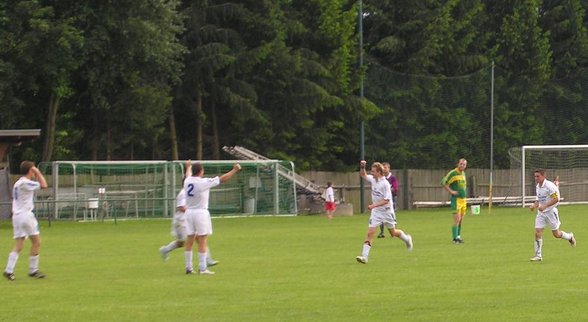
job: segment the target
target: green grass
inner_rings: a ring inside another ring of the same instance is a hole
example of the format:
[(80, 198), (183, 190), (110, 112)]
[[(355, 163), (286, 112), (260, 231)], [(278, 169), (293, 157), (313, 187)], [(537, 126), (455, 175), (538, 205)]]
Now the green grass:
[[(481, 215), (465, 217), (462, 235), (466, 243), (458, 246), (451, 243), (451, 217), (449, 208), (398, 213), (399, 227), (413, 235), (416, 249), (410, 254), (398, 239), (376, 239), (367, 265), (358, 264), (354, 259), (360, 252), (367, 227), (367, 215), (337, 218), (331, 222), (319, 216), (283, 217), (222, 218), (213, 220), (215, 234), (209, 239), (213, 255), (222, 262), (214, 268), (215, 276), (184, 275), (183, 250), (173, 251), (167, 264), (161, 261), (157, 248), (170, 241), (168, 220), (83, 223), (57, 222), (50, 227), (42, 221), (42, 240), (41, 270), (49, 276), (42, 281), (27, 278), (28, 255), (24, 250), (17, 265), (15, 282), (0, 280), (0, 321), (347, 321), (397, 321), (401, 320), (424, 321), (514, 321), (546, 320), (577, 321), (585, 319), (585, 300), (588, 296), (588, 282), (585, 274), (588, 261), (588, 206), (566, 206), (560, 208), (564, 230), (574, 232), (578, 238), (578, 247), (572, 249), (566, 241), (554, 239), (549, 233), (544, 236), (544, 263), (532, 263), (527, 260), (533, 255), (533, 232), (534, 214), (522, 208), (494, 208), (491, 215), (484, 208)], [(0, 265), (4, 265), (12, 244), (12, 229), (7, 221), (0, 223)]]

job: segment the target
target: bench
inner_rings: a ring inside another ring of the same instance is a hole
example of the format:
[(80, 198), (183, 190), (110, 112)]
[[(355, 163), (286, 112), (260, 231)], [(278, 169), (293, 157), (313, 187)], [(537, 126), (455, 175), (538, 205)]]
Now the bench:
[[(503, 197), (497, 196), (499, 197), (492, 197), (492, 204), (500, 205), (511, 206), (521, 205), (521, 196), (509, 196)], [(414, 201), (413, 206), (417, 208), (426, 208), (441, 207), (450, 205), (450, 201)], [(482, 196), (476, 197), (467, 198), (468, 205), (485, 205), (489, 204), (490, 198), (487, 196)], [(529, 204), (534, 202), (536, 198), (535, 196), (525, 196), (524, 204)]]

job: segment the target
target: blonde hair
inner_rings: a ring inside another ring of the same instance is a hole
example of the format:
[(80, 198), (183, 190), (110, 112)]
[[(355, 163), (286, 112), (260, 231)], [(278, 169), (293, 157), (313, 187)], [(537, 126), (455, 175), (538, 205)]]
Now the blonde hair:
[(384, 170), (383, 165), (379, 162), (374, 162), (371, 167), (372, 167), (373, 170), (375, 168), (376, 171), (382, 175), (384, 174)]

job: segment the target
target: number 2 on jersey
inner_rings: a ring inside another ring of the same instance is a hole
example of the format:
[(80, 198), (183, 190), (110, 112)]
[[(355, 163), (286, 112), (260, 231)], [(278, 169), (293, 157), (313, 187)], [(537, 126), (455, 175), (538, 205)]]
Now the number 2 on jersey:
[(186, 193), (187, 193), (188, 196), (193, 197), (194, 195), (194, 184), (188, 184)]

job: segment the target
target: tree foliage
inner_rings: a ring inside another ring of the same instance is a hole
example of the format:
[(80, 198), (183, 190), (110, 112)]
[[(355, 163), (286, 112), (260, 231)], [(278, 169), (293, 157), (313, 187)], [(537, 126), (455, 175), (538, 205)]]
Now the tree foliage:
[[(508, 148), (523, 144), (586, 144), (587, 134), (588, 61), (587, 2), (579, 0), (463, 0), (363, 1), (363, 34), (358, 34), (359, 2), (348, 0), (108, 0), (104, 1), (6, 0), (0, 3), (0, 127), (5, 128), (43, 128), (43, 139), (16, 150), (14, 158), (104, 160), (127, 159), (221, 159), (223, 145), (243, 145), (269, 157), (292, 160), (302, 169), (344, 170), (356, 167), (360, 146), (359, 124), (366, 123), (366, 155), (370, 160), (389, 161), (393, 167), (447, 167), (464, 155), (472, 166), (487, 167), (490, 157), (490, 96), (494, 97), (494, 153), (497, 166), (508, 167)], [(364, 38), (364, 66), (359, 66), (359, 36)], [(490, 93), (492, 71), (494, 71), (494, 93)], [(366, 97), (360, 98), (362, 80)]]

